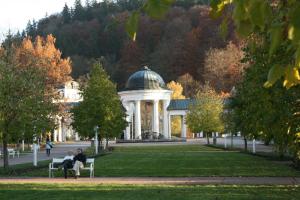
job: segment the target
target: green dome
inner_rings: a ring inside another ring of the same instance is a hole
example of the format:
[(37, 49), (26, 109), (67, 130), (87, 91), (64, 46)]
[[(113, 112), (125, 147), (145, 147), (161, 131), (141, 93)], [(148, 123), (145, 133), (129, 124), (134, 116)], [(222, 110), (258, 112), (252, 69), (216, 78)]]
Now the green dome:
[(167, 89), (166, 85), (164, 81), (160, 75), (155, 72), (151, 70), (146, 66), (143, 69), (143, 70), (135, 72), (135, 73), (130, 76), (126, 84), (125, 90), (163, 90)]

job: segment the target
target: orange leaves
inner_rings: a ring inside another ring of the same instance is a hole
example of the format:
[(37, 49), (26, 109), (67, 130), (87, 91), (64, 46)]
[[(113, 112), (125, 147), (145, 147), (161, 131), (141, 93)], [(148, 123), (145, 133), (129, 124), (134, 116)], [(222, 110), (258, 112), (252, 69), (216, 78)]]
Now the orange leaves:
[(65, 59), (61, 58), (62, 54), (55, 46), (56, 39), (51, 35), (49, 35), (45, 38), (38, 36), (35, 39), (33, 43), (30, 38), (25, 38), (22, 42), (20, 46), (16, 50), (16, 56), (19, 63), (21, 67), (37, 67), (45, 69), (48, 77), (48, 84), (54, 87), (70, 79), (69, 74), (70, 76), (71, 70), (71, 62), (69, 58)]

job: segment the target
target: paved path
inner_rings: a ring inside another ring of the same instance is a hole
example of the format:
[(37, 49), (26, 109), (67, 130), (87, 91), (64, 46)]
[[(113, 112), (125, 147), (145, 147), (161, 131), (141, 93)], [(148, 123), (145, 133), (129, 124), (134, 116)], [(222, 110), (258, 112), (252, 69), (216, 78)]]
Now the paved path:
[[(53, 158), (54, 157), (64, 157), (67, 153), (69, 151), (73, 151), (75, 152), (77, 148), (81, 148), (84, 149), (90, 146), (90, 142), (74, 142), (70, 143), (66, 143), (58, 144), (54, 145), (54, 147), (51, 151), (51, 155), (48, 157), (46, 154), (45, 150), (42, 150), (38, 152), (38, 161), (49, 160)], [(33, 154), (31, 153), (28, 153), (24, 154), (20, 154), (20, 156), (19, 158), (15, 157), (15, 158), (10, 157), (9, 160), (9, 164), (12, 165), (20, 164), (25, 163), (29, 163), (33, 161)], [(3, 158), (1, 158), (0, 161), (0, 167), (3, 166)]]
[(67, 179), (59, 178), (21, 178), (0, 178), (0, 183), (6, 183), (4, 184), (13, 183), (40, 183), (55, 184), (59, 183), (82, 184), (113, 184), (148, 185), (205, 185), (209, 184), (236, 185), (236, 184), (243, 185), (300, 185), (300, 178), (288, 177), (185, 177), (181, 178), (161, 177), (104, 177), (102, 178), (81, 178), (75, 179), (71, 178)]

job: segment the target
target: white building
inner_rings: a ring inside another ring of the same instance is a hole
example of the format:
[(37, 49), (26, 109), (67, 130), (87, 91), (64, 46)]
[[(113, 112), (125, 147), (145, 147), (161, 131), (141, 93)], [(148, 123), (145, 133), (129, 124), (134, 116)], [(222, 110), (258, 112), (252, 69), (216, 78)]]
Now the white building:
[(60, 96), (59, 104), (60, 102), (64, 108), (65, 112), (60, 116), (56, 116), (56, 122), (57, 126), (53, 133), (53, 141), (57, 142), (65, 142), (68, 138), (74, 140), (79, 140), (78, 134), (75, 132), (71, 125), (72, 120), (71, 115), (68, 110), (73, 106), (82, 101), (82, 99), (79, 88), (79, 84), (77, 82), (73, 81), (69, 81), (64, 84), (64, 86), (57, 90)]
[[(159, 139), (163, 139), (168, 140), (172, 139), (171, 126), (171, 116), (177, 115), (181, 116), (182, 124), (181, 138), (185, 139), (187, 136), (187, 127), (185, 122), (185, 118), (188, 109), (188, 105), (192, 100), (171, 100), (172, 91), (167, 88), (165, 83), (161, 76), (147, 67), (145, 67), (140, 71), (136, 72), (129, 77), (124, 90), (118, 93), (121, 99), (123, 105), (126, 110), (128, 126), (124, 132), (124, 140), (130, 140)], [(141, 116), (141, 109), (145, 105), (144, 116), (151, 115), (149, 118)], [(146, 128), (141, 124), (146, 124), (149, 121), (150, 126)], [(152, 110), (146, 109), (151, 106)]]
[[(187, 113), (189, 104), (193, 103), (193, 101), (189, 99), (179, 100), (171, 100), (172, 91), (167, 88), (165, 83), (161, 76), (147, 67), (144, 67), (143, 69), (132, 74), (127, 81), (125, 89), (118, 93), (127, 114), (128, 127), (124, 131), (124, 140), (138, 140), (157, 139), (168, 140), (172, 139), (171, 126), (171, 116), (181, 116), (181, 138), (186, 139), (187, 137), (187, 127), (185, 122), (185, 118)], [(82, 100), (78, 83), (74, 81), (68, 81), (59, 91), (61, 98), (60, 103), (63, 103), (67, 108), (64, 116), (57, 116), (57, 127), (54, 131), (53, 136), (53, 141), (64, 142), (69, 138), (75, 140), (79, 140), (78, 134), (73, 129), (71, 125), (72, 120), (71, 115), (68, 111), (68, 107), (74, 106)]]

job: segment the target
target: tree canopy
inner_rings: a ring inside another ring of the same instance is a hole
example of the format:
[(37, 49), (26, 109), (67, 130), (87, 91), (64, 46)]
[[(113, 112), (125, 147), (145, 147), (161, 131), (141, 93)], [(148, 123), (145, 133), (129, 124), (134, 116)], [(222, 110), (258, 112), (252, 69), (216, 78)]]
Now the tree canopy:
[(116, 86), (114, 83), (110, 81), (109, 77), (102, 67), (100, 63), (96, 63), (93, 67), (90, 74), (86, 85), (81, 86), (83, 101), (79, 103), (79, 105), (75, 106), (72, 110), (74, 121), (72, 125), (79, 134), (84, 137), (93, 138), (95, 134), (95, 127), (99, 127), (100, 138), (105, 138), (120, 137), (122, 133), (126, 126), (125, 114), (124, 109), (121, 104), (121, 102), (117, 93)]
[(196, 96), (196, 102), (192, 105), (190, 107), (188, 112), (186, 121), (189, 129), (195, 133), (201, 132), (202, 131), (206, 133), (217, 132), (223, 132), (224, 126), (222, 119), (223, 107), (223, 100), (210, 86), (205, 84), (202, 89)]

